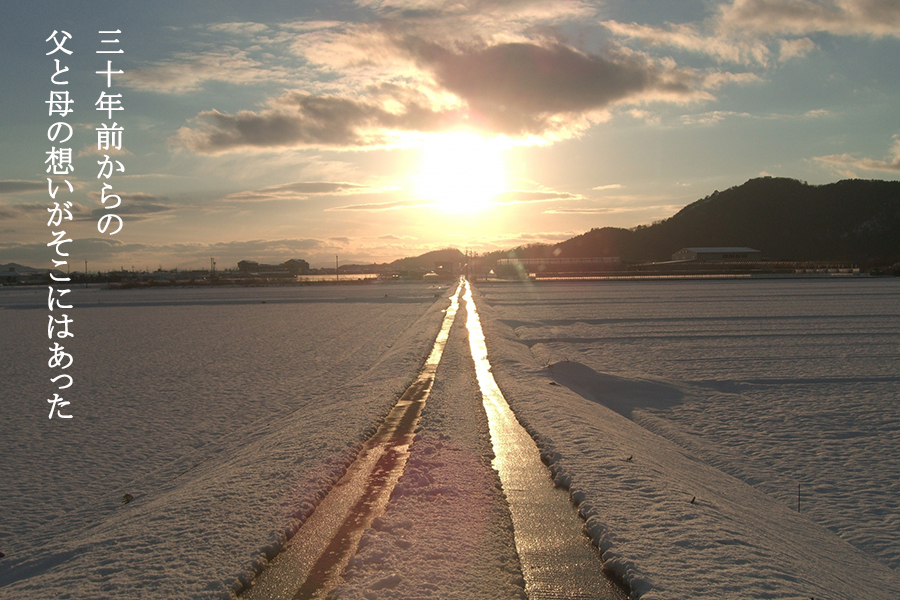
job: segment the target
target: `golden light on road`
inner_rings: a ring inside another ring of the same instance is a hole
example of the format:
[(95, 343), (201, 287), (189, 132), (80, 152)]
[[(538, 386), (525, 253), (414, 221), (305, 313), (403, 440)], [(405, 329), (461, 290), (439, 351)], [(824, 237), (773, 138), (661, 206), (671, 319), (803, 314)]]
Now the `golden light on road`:
[(498, 140), (487, 139), (473, 132), (461, 131), (434, 135), (427, 139), (422, 151), (421, 167), (414, 179), (417, 193), (422, 197), (436, 202), (441, 211), (467, 214), (477, 212), (487, 207), (491, 198), (505, 189), (505, 176), (503, 146)]

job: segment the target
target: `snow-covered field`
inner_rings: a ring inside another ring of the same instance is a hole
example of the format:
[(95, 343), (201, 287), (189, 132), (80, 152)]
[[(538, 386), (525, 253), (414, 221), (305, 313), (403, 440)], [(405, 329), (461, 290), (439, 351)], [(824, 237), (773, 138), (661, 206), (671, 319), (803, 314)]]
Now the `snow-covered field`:
[[(900, 280), (483, 284), (474, 289), (495, 377), (513, 409), (541, 444), (560, 481), (569, 486), (606, 558), (646, 598), (898, 598), (900, 591)], [(47, 420), (49, 385), (46, 289), (0, 289), (0, 448), (0, 597), (14, 599), (73, 598), (228, 598), (274, 555), (344, 468), (425, 360), (441, 322), (449, 291), (418, 283), (362, 286), (118, 291), (79, 289), (74, 297), (72, 421)], [(454, 328), (407, 467), (387, 511), (364, 542), (337, 597), (519, 597), (522, 586), (494, 473), (486, 468), (491, 454), (460, 322)]]
[[(417, 373), (432, 344), (448, 301), (434, 297), (448, 292), (428, 284), (119, 291), (75, 289), (72, 344), (74, 386), (70, 390), (72, 421), (48, 420), (49, 384), (46, 288), (0, 289), (0, 406), (4, 415), (0, 427), (0, 553), (0, 597), (5, 599), (76, 598), (225, 598), (281, 547), (285, 538), (350, 461), (359, 445)], [(125, 492), (135, 497), (128, 505), (120, 504)]]
[(588, 517), (592, 533), (615, 565), (649, 598), (697, 597), (712, 598), (900, 598), (900, 362), (900, 280), (793, 280), (773, 281), (559, 283), (524, 286), (481, 285), (482, 314), (495, 376), (514, 410), (543, 446), (561, 481), (569, 485)]

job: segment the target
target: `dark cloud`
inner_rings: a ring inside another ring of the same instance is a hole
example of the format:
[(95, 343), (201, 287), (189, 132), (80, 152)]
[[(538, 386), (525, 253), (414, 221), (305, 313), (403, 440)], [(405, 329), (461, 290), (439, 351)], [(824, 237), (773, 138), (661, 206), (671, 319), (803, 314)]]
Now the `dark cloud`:
[(233, 116), (214, 110), (200, 113), (197, 118), (198, 126), (194, 128), (182, 128), (177, 136), (185, 146), (199, 153), (214, 154), (242, 148), (260, 148), (311, 146), (354, 147), (382, 145), (387, 141), (386, 131), (425, 131), (435, 129), (445, 116), (415, 103), (405, 104), (403, 112), (393, 113), (373, 104), (334, 96), (316, 96), (293, 93), (280, 97), (273, 102), (273, 108), (260, 112), (242, 111)]
[[(5, 219), (32, 218), (40, 220), (49, 220), (50, 214), (50, 209), (54, 201), (50, 200), (47, 204), (37, 203), (18, 203), (4, 204), (0, 203), (0, 218)], [(86, 208), (78, 203), (69, 203), (68, 210), (76, 219), (87, 213)], [(65, 202), (58, 202), (59, 206), (64, 206)]]
[(575, 115), (607, 107), (614, 103), (628, 99), (635, 100), (657, 96), (689, 98), (692, 94), (693, 75), (677, 71), (665, 71), (640, 55), (619, 55), (603, 56), (581, 52), (563, 44), (508, 43), (490, 46), (482, 45), (452, 50), (416, 37), (404, 39), (403, 46), (424, 70), (431, 71), (440, 85), (465, 100), (476, 117), (496, 131), (513, 135), (542, 133), (549, 127), (548, 118), (557, 115)]
[[(140, 244), (127, 244), (112, 238), (105, 239), (97, 238), (77, 238), (65, 246), (70, 255), (70, 261), (73, 268), (84, 260), (94, 261), (119, 260), (129, 260), (136, 254), (146, 250), (147, 246)], [(51, 256), (45, 243), (0, 243), (0, 263), (15, 262), (37, 268), (46, 268), (52, 266), (50, 260)], [(61, 269), (66, 270), (64, 265)]]
[[(135, 221), (148, 219), (155, 215), (185, 208), (187, 207), (170, 204), (168, 198), (139, 192), (135, 193), (118, 193), (122, 203), (116, 208), (104, 208), (102, 204), (95, 208), (88, 214), (82, 216), (79, 220), (95, 220), (106, 214), (116, 214), (120, 216), (129, 215), (129, 221)], [(100, 192), (93, 191), (88, 193), (89, 197), (99, 202), (101, 196)], [(110, 200), (110, 206), (115, 205), (115, 200)]]
[(45, 179), (43, 182), (26, 180), (0, 180), (0, 194), (9, 194), (26, 192), (45, 191), (48, 189), (48, 184)]

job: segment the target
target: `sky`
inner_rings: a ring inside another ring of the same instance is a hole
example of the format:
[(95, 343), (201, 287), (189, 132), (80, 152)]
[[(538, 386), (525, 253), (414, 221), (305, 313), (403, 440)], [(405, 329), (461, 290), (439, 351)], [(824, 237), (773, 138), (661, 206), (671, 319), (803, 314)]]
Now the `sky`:
[[(632, 227), (664, 219), (695, 200), (759, 176), (790, 177), (818, 185), (852, 177), (897, 180), (900, 173), (900, 4), (895, 0), (630, 0), (626, 1), (414, 0), (119, 2), (35, 0), (4, 7), (0, 102), (0, 263), (82, 270), (202, 268), (233, 268), (242, 258), (270, 264), (301, 257), (315, 267), (388, 261), (450, 246), (480, 252), (561, 241), (596, 227)], [(50, 104), (52, 94), (68, 93), (71, 105)], [(109, 131), (121, 127), (121, 148)]]

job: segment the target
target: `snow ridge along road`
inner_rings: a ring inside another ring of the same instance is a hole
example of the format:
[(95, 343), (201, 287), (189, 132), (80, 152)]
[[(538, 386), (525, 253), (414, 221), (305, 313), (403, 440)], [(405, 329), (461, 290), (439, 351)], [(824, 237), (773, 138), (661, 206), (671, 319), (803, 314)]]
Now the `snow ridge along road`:
[(322, 598), (341, 581), (341, 573), (356, 550), (361, 536), (379, 514), (383, 513), (391, 493), (404, 469), (416, 426), (433, 384), (436, 370), (459, 306), (460, 285), (453, 295), (431, 352), (417, 378), (400, 398), (377, 431), (366, 443), (355, 461), (283, 550), (255, 580), (252, 587), (242, 597), (253, 600)]

